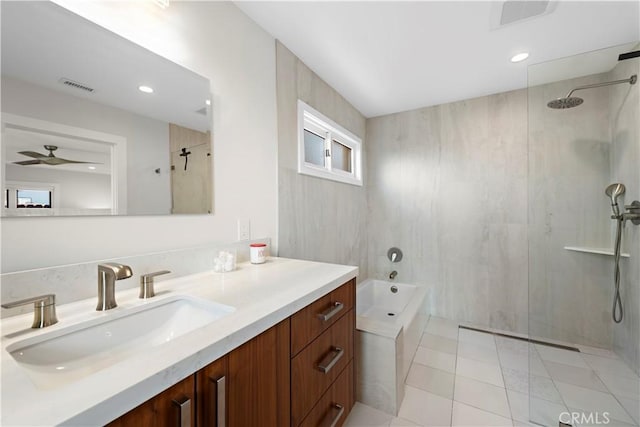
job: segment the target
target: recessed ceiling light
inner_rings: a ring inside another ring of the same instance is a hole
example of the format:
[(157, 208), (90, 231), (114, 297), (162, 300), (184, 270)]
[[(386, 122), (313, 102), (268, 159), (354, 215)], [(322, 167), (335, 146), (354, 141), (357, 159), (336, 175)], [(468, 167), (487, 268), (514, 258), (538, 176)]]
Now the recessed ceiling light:
[(142, 92), (147, 93), (152, 93), (154, 92), (153, 88), (152, 88), (148, 86), (142, 85), (137, 88)]
[(205, 101), (206, 105), (210, 106), (211, 104), (211, 100), (208, 99)]
[(88, 166), (88, 169), (90, 170), (94, 170), (97, 168), (94, 166)]
[(525, 60), (529, 57), (529, 53), (527, 52), (523, 52), (515, 55), (511, 58), (511, 62), (515, 63), (520, 62)]

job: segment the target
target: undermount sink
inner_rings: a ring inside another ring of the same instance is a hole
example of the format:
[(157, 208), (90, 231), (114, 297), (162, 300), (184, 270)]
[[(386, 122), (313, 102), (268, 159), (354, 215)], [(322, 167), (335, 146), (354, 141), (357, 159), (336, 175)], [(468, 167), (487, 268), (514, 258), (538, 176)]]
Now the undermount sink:
[(20, 341), (7, 347), (7, 351), (27, 372), (38, 388), (49, 389), (75, 381), (118, 363), (141, 352), (162, 345), (208, 324), (236, 310), (232, 307), (187, 296), (175, 296), (166, 299), (123, 310), (117, 310), (99, 318), (90, 320), (74, 326)]

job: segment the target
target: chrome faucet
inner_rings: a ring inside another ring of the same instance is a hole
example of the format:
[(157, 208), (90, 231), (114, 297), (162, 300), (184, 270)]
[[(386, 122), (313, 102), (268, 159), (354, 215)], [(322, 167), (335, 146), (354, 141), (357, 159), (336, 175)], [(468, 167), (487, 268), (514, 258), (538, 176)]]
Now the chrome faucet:
[(395, 270), (390, 273), (389, 278), (390, 280), (394, 280), (398, 273)]
[(115, 300), (115, 281), (132, 277), (133, 272), (130, 267), (126, 265), (114, 263), (106, 263), (98, 265), (98, 303), (96, 309), (98, 311), (103, 311), (115, 308), (117, 304)]
[(53, 325), (58, 322), (55, 307), (55, 294), (47, 294), (13, 302), (2, 304), (2, 307), (8, 309), (32, 303), (34, 304), (34, 319), (32, 324), (32, 328), (42, 328)]

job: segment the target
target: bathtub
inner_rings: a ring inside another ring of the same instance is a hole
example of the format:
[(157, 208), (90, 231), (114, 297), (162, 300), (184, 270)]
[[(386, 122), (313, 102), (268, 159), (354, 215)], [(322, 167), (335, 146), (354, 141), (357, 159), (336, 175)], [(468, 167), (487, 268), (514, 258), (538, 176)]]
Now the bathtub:
[(418, 346), (427, 321), (426, 304), (427, 287), (376, 280), (366, 280), (358, 285), (356, 292), (356, 399), (361, 402), (396, 416), (404, 396), (404, 384), (410, 365)]

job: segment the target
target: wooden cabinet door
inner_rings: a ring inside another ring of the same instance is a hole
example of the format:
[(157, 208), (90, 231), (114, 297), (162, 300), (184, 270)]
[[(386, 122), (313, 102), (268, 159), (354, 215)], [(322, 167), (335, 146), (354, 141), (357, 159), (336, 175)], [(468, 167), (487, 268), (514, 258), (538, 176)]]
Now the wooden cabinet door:
[(195, 384), (194, 375), (192, 375), (161, 393), (124, 415), (107, 425), (113, 427), (171, 427), (186, 426), (195, 427)]
[(198, 414), (197, 415), (197, 427), (225, 427), (228, 425), (226, 421), (228, 416), (227, 407), (228, 396), (227, 389), (228, 360), (226, 355), (196, 373), (196, 386)]
[(253, 426), (268, 427), (286, 427), (290, 425), (290, 320), (286, 319), (228, 354), (228, 377), (227, 386), (228, 398), (227, 403), (229, 427)]

